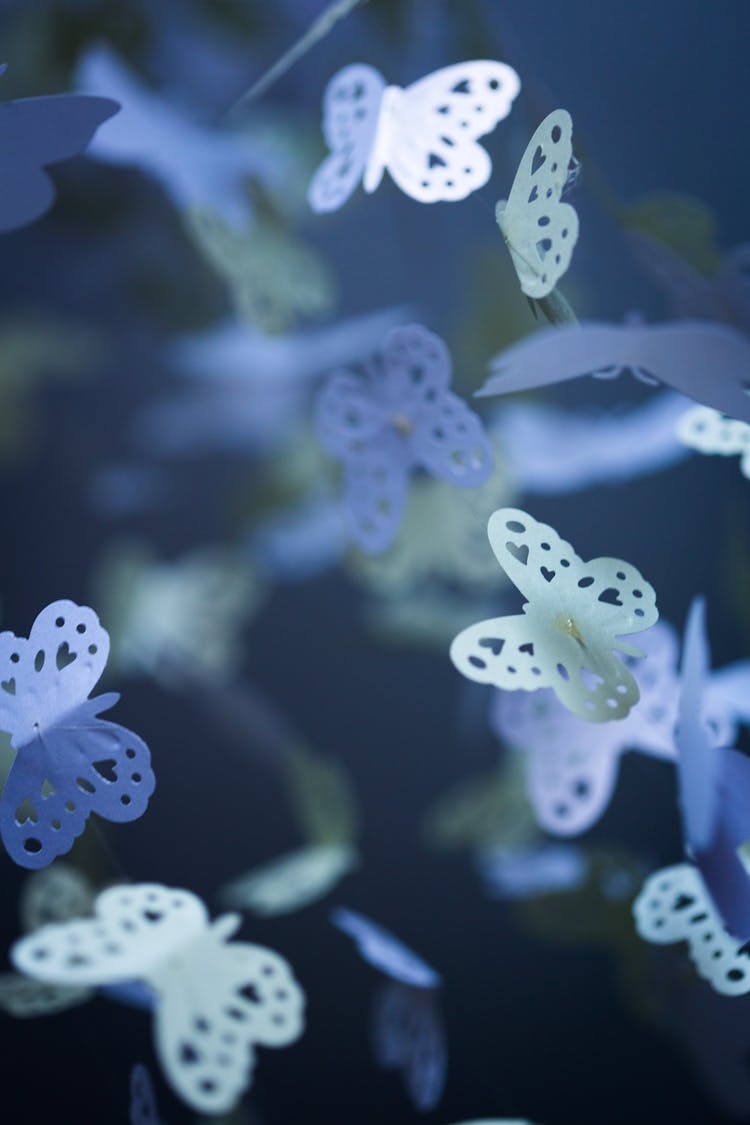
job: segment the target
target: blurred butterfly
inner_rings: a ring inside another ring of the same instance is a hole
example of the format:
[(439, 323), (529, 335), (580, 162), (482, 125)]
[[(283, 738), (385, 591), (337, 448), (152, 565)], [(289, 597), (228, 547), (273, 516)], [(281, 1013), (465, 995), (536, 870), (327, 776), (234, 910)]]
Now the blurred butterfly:
[(332, 924), (353, 938), (359, 953), (366, 962), (391, 979), (375, 993), (371, 1022), (371, 1034), (376, 1061), (383, 1067), (402, 1071), (410, 1098), (419, 1111), (426, 1112), (437, 1107), (444, 1089), (448, 1058), (445, 1034), (437, 1001), (437, 991), (441, 983), (441, 976), (416, 954), (386, 930), (365, 916), (346, 908), (338, 908), (331, 913)]
[(702, 706), (709, 667), (709, 653), (705, 630), (705, 605), (697, 598), (691, 607), (686, 628), (681, 675), (682, 686), (677, 737), (679, 794), (686, 848), (694, 862), (674, 865), (656, 872), (647, 879), (633, 905), (637, 931), (646, 940), (663, 944), (684, 940), (697, 970), (718, 991), (731, 996), (750, 992), (750, 957), (745, 947), (750, 934), (750, 886), (746, 850), (750, 835), (750, 760), (737, 750), (715, 746), (703, 721)]
[(494, 357), (490, 366), (491, 376), (476, 395), (483, 397), (517, 392), (560, 383), (611, 369), (615, 376), (626, 370), (652, 377), (647, 381), (664, 383), (688, 397), (750, 424), (750, 397), (746, 392), (747, 373), (750, 366), (750, 341), (742, 334), (726, 325), (697, 320), (686, 320), (652, 325), (635, 323), (621, 325), (592, 322), (548, 328), (532, 334)]
[[(48, 923), (67, 921), (90, 913), (95, 896), (94, 889), (85, 877), (74, 868), (61, 861), (43, 870), (35, 872), (28, 877), (22, 891), (19, 911), (22, 930), (26, 933), (33, 933)], [(2, 972), (0, 976), (0, 1009), (17, 1018), (29, 1018), (54, 1014), (86, 1002), (93, 996), (93, 989), (85, 985), (64, 985), (34, 980), (13, 972)]]
[(43, 215), (55, 201), (55, 188), (45, 169), (49, 165), (71, 158), (84, 152), (101, 124), (118, 112), (119, 104), (109, 98), (72, 94), (61, 94), (10, 101), (0, 104), (0, 149), (3, 161), (3, 175), (0, 187), (0, 232), (10, 231), (26, 225)]
[(138, 1063), (133, 1066), (130, 1077), (130, 1125), (162, 1125), (162, 1120), (159, 1114), (154, 1088), (149, 1072), (143, 1064)]
[[(556, 835), (576, 835), (590, 828), (606, 810), (617, 782), (620, 757), (629, 749), (660, 759), (675, 760), (674, 736), (678, 707), (677, 641), (672, 627), (660, 621), (642, 635), (642, 644), (648, 659), (642, 662), (627, 658), (640, 692), (640, 700), (627, 717), (603, 728), (587, 724), (564, 708), (550, 690), (531, 695), (524, 692), (497, 692), (492, 705), (491, 724), (500, 738), (520, 752), (526, 767), (528, 792), (539, 826)], [(744, 661), (718, 672), (707, 685), (704, 715), (713, 745), (730, 745), (736, 736), (737, 720), (747, 720), (750, 703), (750, 670)], [(743, 707), (737, 707), (739, 693), (748, 700)]]
[(630, 671), (615, 653), (638, 658), (645, 653), (623, 642), (621, 636), (646, 629), (658, 619), (654, 590), (633, 566), (613, 558), (599, 558), (584, 563), (550, 526), (541, 524), (523, 511), (505, 507), (493, 513), (488, 523), (489, 541), (500, 565), (527, 600), (520, 615), (502, 617), (480, 622), (460, 632), (451, 645), (450, 656), (455, 666), (466, 678), (507, 690), (534, 691), (545, 686), (553, 689), (564, 706), (589, 722), (604, 722), (625, 717), (640, 697), (638, 687)]
[(85, 92), (114, 95), (123, 108), (116, 121), (99, 136), (91, 154), (97, 160), (116, 165), (137, 166), (160, 183), (180, 211), (205, 207), (214, 210), (228, 223), (242, 226), (251, 216), (250, 203), (242, 181), (254, 175), (275, 178), (272, 163), (258, 145), (250, 145), (245, 138), (194, 122), (160, 96), (148, 90), (113, 50), (100, 44), (86, 50), (78, 62), (75, 77), (76, 86)]
[(443, 339), (416, 324), (391, 330), (383, 342), (379, 364), (372, 363), (363, 377), (350, 371), (335, 372), (319, 393), (316, 408), (316, 426), (323, 447), (344, 464), (344, 494), (353, 537), (364, 551), (376, 552), (384, 549), (393, 541), (402, 519), (412, 472), (419, 465), (436, 477), (463, 488), (474, 488), (488, 480), (493, 466), (492, 449), (478, 416), (451, 390), (451, 357)]
[(418, 202), (457, 201), (483, 186), (491, 176), (492, 164), (488, 153), (475, 141), (490, 131), (508, 115), (521, 84), (515, 70), (499, 62), (478, 60), (442, 68), (405, 89), (387, 85), (380, 72), (367, 64), (352, 64), (339, 71), (328, 84), (323, 99), (323, 133), (331, 153), (314, 175), (307, 196), (313, 212), (328, 212), (338, 209), (349, 197), (361, 180), (366, 193), (376, 190), (386, 169), (402, 191)]
[(95, 918), (48, 926), (14, 944), (10, 955), (17, 968), (35, 979), (70, 985), (109, 985), (138, 979), (155, 993), (154, 1028), (156, 1051), (172, 1088), (192, 1107), (203, 1113), (224, 1113), (234, 1106), (250, 1083), (256, 1044), (279, 1047), (295, 1041), (303, 1030), (304, 995), (285, 960), (272, 951), (257, 945), (227, 942), (241, 923), (238, 915), (223, 915), (211, 924), (204, 904), (192, 892), (151, 884), (114, 887), (97, 896)]
[(22, 866), (39, 869), (66, 852), (81, 833), (91, 812), (116, 822), (133, 821), (142, 815), (156, 786), (148, 746), (128, 729), (98, 717), (120, 699), (116, 692), (87, 698), (104, 671), (109, 651), (109, 638), (93, 610), (62, 599), (51, 604), (37, 616), (28, 639), (6, 632), (0, 633), (0, 728), (9, 732), (17, 754), (0, 799), (0, 834), (11, 857)]
[(358, 863), (357, 851), (351, 846), (344, 844), (312, 844), (277, 858), (225, 885), (220, 892), (222, 903), (265, 916), (274, 916), (294, 911), (317, 901), (330, 892)]
[(731, 418), (708, 406), (696, 406), (691, 408), (681, 416), (677, 424), (677, 436), (686, 446), (705, 454), (717, 454), (723, 456), (740, 455), (740, 471), (745, 478), (750, 479), (750, 424)]
[(522, 290), (529, 297), (539, 299), (548, 296), (568, 268), (579, 231), (578, 217), (574, 208), (561, 200), (573, 158), (572, 141), (572, 120), (567, 111), (559, 109), (548, 115), (537, 128), (526, 149), (513, 182), (508, 200), (500, 200), (496, 207), (496, 219), (512, 258)]

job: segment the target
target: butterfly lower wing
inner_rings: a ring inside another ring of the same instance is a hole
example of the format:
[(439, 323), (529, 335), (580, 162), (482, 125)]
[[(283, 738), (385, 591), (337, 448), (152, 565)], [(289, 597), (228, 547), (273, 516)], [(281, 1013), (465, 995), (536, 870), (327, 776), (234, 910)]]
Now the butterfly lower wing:
[(743, 995), (750, 991), (750, 955), (745, 950), (744, 944), (727, 933), (711, 901), (699, 872), (692, 864), (683, 863), (659, 870), (647, 879), (633, 904), (637, 933), (647, 941), (662, 944), (684, 941), (688, 944), (690, 956), (699, 975), (708, 981), (716, 991), (726, 995)]
[(437, 1106), (442, 1096), (446, 1079), (448, 1056), (446, 1036), (437, 1002), (432, 994), (422, 993), (413, 997), (415, 1009), (412, 1020), (411, 1038), (408, 1061), (405, 1070), (406, 1087), (414, 1106), (421, 1112), (429, 1112)]
[(155, 788), (155, 778), (152, 768), (149, 748), (139, 737), (125, 727), (103, 720), (96, 720), (89, 729), (70, 731), (71, 747), (81, 755), (77, 784), (80, 789), (88, 792), (91, 811), (108, 820), (116, 822), (128, 822), (139, 818), (145, 811)]
[(493, 171), (490, 157), (476, 139), (488, 133), (509, 113), (520, 86), (517, 73), (504, 64), (480, 59), (440, 69), (403, 90), (393, 116), (385, 162), (390, 175), (403, 191), (420, 202), (453, 201), (462, 199), (485, 184)]
[(337, 210), (347, 200), (361, 180), (373, 147), (377, 130), (380, 107), (386, 83), (377, 70), (364, 64), (353, 64), (340, 70), (327, 85), (323, 103), (323, 127), (324, 137), (331, 152), (316, 172), (308, 188), (308, 201), (312, 210), (321, 213)]
[(120, 109), (112, 99), (73, 94), (55, 96), (24, 99), (0, 104), (0, 143), (3, 153), (4, 173), (0, 193), (0, 231), (14, 230), (40, 217), (50, 206), (55, 198), (54, 184), (44, 170), (44, 166), (78, 155), (84, 151), (99, 126)]
[(336, 456), (345, 457), (374, 436), (384, 424), (384, 415), (380, 404), (373, 400), (372, 394), (368, 394), (368, 384), (353, 374), (342, 372), (333, 375), (326, 383), (316, 401), (315, 417), (316, 431), (321, 442), (328, 452)]
[(66, 854), (83, 831), (91, 808), (90, 795), (78, 788), (74, 776), (56, 776), (48, 779), (41, 743), (39, 739), (19, 751), (13, 764), (0, 799), (0, 835), (10, 857), (21, 866), (33, 869), (45, 867), (57, 857)]
[(572, 745), (563, 751), (540, 744), (527, 754), (528, 793), (539, 826), (554, 835), (563, 836), (577, 835), (587, 830), (597, 822), (607, 808), (615, 787), (618, 773), (619, 753), (605, 746), (578, 748)]
[(545, 118), (533, 135), (522, 158), (507, 201), (497, 205), (496, 218), (512, 257), (522, 290), (527, 296), (538, 299), (548, 295), (567, 269), (578, 235), (579, 224), (576, 209), (561, 200), (572, 156), (572, 121), (566, 110), (556, 110)]
[(472, 488), (484, 483), (490, 476), (493, 466), (493, 451), (479, 418), (460, 398), (449, 391), (441, 395), (440, 406), (428, 417), (422, 417), (416, 425), (414, 435), (414, 449), (421, 463), (437, 477), (455, 485)]
[(526, 613), (485, 620), (462, 630), (450, 645), (450, 657), (457, 669), (468, 678), (480, 683), (487, 683), (501, 689), (534, 691), (539, 688), (557, 687), (554, 666), (538, 647), (538, 635)]
[(347, 515), (353, 536), (362, 550), (373, 553), (383, 550), (391, 544), (401, 523), (408, 493), (408, 462), (395, 434), (390, 442), (384, 437), (375, 448), (366, 447), (348, 460), (345, 469), (344, 497)]
[(167, 1076), (176, 1092), (195, 1109), (207, 1113), (230, 1112), (249, 1084), (254, 1064), (254, 1043), (278, 1047), (292, 1042), (302, 1033), (304, 996), (283, 958), (265, 948), (241, 943), (223, 944), (210, 932), (204, 941), (188, 952), (175, 972), (168, 970), (154, 979), (161, 998), (157, 1006), (154, 1029), (156, 1048)]

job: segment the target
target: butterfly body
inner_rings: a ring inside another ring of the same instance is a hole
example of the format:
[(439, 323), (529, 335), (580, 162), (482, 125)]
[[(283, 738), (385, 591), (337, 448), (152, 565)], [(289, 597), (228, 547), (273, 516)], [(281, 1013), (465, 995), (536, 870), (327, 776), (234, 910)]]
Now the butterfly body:
[(335, 75), (326, 88), (323, 107), (323, 131), (330, 153), (313, 178), (307, 195), (312, 209), (317, 212), (335, 211), (348, 199), (360, 181), (368, 194), (378, 187), (386, 170), (405, 194), (420, 202), (457, 201), (483, 186), (491, 176), (492, 160), (476, 140), (492, 130), (509, 112), (521, 85), (516, 72), (504, 64), (483, 59), (442, 68), (404, 89), (386, 83), (377, 70), (365, 64), (352, 64)]

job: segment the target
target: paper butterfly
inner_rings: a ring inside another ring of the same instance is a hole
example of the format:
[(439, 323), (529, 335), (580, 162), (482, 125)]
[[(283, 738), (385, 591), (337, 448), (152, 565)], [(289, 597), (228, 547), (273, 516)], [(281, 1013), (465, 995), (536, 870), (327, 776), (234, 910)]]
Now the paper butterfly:
[(526, 796), (526, 783), (521, 754), (506, 754), (493, 770), (466, 779), (447, 791), (430, 811), (425, 821), (424, 834), (434, 847), (447, 850), (503, 848), (510, 851), (524, 848), (539, 836)]
[(70, 985), (105, 985), (136, 980), (144, 982), (155, 994), (154, 1030), (156, 1051), (173, 1090), (191, 1106), (204, 1114), (230, 1111), (249, 1084), (254, 1063), (254, 1045), (282, 1047), (296, 1040), (302, 1032), (304, 995), (283, 958), (262, 946), (228, 942), (241, 923), (238, 915), (223, 915), (212, 923), (201, 900), (190, 892), (151, 883), (110, 888), (97, 897), (95, 918), (49, 926), (16, 942), (10, 951), (14, 966), (35, 979)]
[(548, 115), (534, 133), (523, 156), (512, 185), (508, 201), (502, 200), (496, 205), (496, 219), (512, 258), (522, 290), (528, 297), (540, 299), (549, 295), (568, 268), (579, 231), (578, 217), (574, 208), (561, 200), (573, 158), (572, 141), (572, 120), (567, 111), (559, 109)]
[(71, 94), (21, 99), (0, 104), (0, 149), (3, 155), (3, 175), (0, 187), (0, 233), (23, 227), (43, 215), (55, 201), (55, 188), (44, 168), (49, 165), (71, 158), (84, 152), (101, 124), (118, 112), (119, 104), (108, 98)]
[(742, 848), (750, 838), (750, 761), (738, 751), (714, 746), (702, 720), (702, 704), (709, 665), (703, 602), (697, 599), (692, 605), (686, 629), (681, 677), (682, 687), (677, 734), (680, 803), (687, 848), (696, 865), (679, 864), (656, 873), (648, 879), (632, 907), (639, 934), (647, 940), (661, 942), (686, 940), (697, 969), (718, 991), (733, 995), (750, 991), (750, 959), (744, 949), (750, 933), (750, 876)]
[(710, 407), (702, 406), (694, 406), (682, 415), (677, 424), (677, 435), (682, 442), (689, 447), (705, 454), (716, 454), (724, 456), (741, 455), (740, 470), (743, 476), (750, 480), (750, 424), (726, 416)]
[(691, 863), (681, 863), (657, 871), (647, 879), (632, 907), (638, 934), (647, 941), (660, 944), (669, 944), (685, 941), (688, 945), (689, 955), (699, 975), (708, 981), (717, 992), (730, 996), (743, 995), (750, 991), (750, 956), (743, 941), (733, 937), (726, 930), (698, 870)]
[(152, 1081), (148, 1071), (144, 1065), (139, 1063), (134, 1065), (130, 1078), (130, 1125), (162, 1125)]
[(409, 987), (394, 981), (390, 981), (380, 986), (374, 997), (371, 1022), (373, 1051), (377, 1064), (385, 1069), (394, 1069), (402, 1072), (408, 1095), (416, 1109), (421, 1112), (428, 1112), (438, 1105), (445, 1086), (448, 1056), (446, 1039), (441, 1014), (433, 991)]
[(102, 44), (89, 48), (79, 60), (75, 76), (76, 87), (87, 93), (112, 95), (121, 105), (121, 114), (98, 138), (90, 153), (94, 158), (113, 165), (137, 166), (158, 181), (181, 211), (197, 208), (211, 208), (232, 225), (244, 225), (251, 216), (250, 202), (243, 181), (254, 175), (272, 179), (277, 175), (259, 146), (250, 145), (245, 138), (194, 122), (160, 96), (148, 90), (115, 52)]
[(147, 745), (129, 730), (98, 716), (119, 700), (117, 692), (87, 698), (104, 671), (109, 651), (109, 638), (93, 610), (62, 599), (51, 604), (37, 616), (28, 639), (4, 631), (0, 636), (0, 728), (9, 732), (17, 754), (0, 799), (0, 834), (11, 858), (23, 867), (40, 868), (70, 850), (91, 812), (120, 823), (141, 817), (156, 786)]
[(687, 320), (654, 325), (638, 324), (617, 325), (592, 322), (544, 329), (511, 346), (491, 361), (491, 376), (477, 394), (481, 397), (523, 391), (564, 382), (611, 368), (617, 373), (626, 370), (643, 372), (694, 400), (750, 424), (750, 397), (745, 389), (750, 361), (750, 340), (730, 327), (705, 321)]
[(402, 1070), (409, 1097), (419, 1111), (429, 1111), (437, 1105), (443, 1092), (447, 1067), (447, 1045), (436, 996), (441, 980), (440, 974), (390, 933), (363, 915), (345, 908), (337, 908), (331, 915), (332, 924), (353, 938), (360, 954), (366, 962), (390, 978), (389, 982), (375, 993), (371, 1024), (375, 1059), (381, 1067)]
[(403, 192), (421, 203), (461, 200), (487, 182), (493, 170), (489, 154), (475, 141), (492, 130), (508, 115), (521, 84), (513, 68), (498, 62), (479, 60), (452, 65), (437, 71), (404, 89), (387, 85), (380, 72), (367, 64), (352, 64), (339, 71), (328, 84), (323, 99), (323, 136), (331, 152), (314, 176), (307, 194), (313, 212), (336, 211), (351, 195), (361, 180), (366, 193), (376, 190), (386, 169)]
[(314, 249), (279, 226), (257, 220), (242, 229), (232, 227), (210, 211), (190, 211), (186, 217), (187, 229), (206, 258), (228, 285), (238, 316), (265, 333), (276, 334), (288, 331), (299, 318), (320, 318), (331, 311), (335, 302), (335, 281), (325, 261)]
[[(67, 921), (90, 913), (95, 896), (94, 888), (76, 869), (62, 862), (58, 862), (43, 870), (33, 873), (26, 879), (21, 896), (19, 912), (22, 930), (26, 933), (33, 933), (48, 923)], [(13, 972), (0, 973), (0, 1009), (17, 1018), (30, 1018), (55, 1014), (86, 1002), (93, 996), (93, 989), (88, 986), (69, 986), (37, 981)]]
[[(590, 828), (606, 810), (617, 782), (620, 756), (630, 749), (661, 759), (675, 759), (674, 734), (678, 708), (677, 641), (672, 627), (659, 621), (640, 638), (648, 660), (641, 662), (626, 657), (640, 692), (640, 700), (626, 718), (602, 728), (586, 723), (565, 709), (550, 690), (534, 694), (498, 692), (492, 704), (491, 724), (500, 738), (521, 753), (526, 766), (528, 793), (539, 824), (544, 830), (557, 835), (576, 835)], [(714, 745), (730, 745), (736, 736), (736, 719), (745, 717), (735, 706), (720, 673), (707, 689), (704, 716)], [(723, 675), (743, 683), (750, 699), (750, 672), (741, 664), (726, 669)]]
[(675, 426), (686, 408), (682, 395), (665, 391), (648, 398), (643, 404), (625, 411), (617, 410), (609, 412), (562, 409), (551, 405), (521, 400), (508, 402), (498, 412), (488, 427), (490, 435), (499, 445), (510, 478), (520, 492), (547, 495), (565, 494), (600, 484), (617, 484), (669, 467), (686, 457), (686, 451), (675, 433)]
[(319, 900), (331, 891), (359, 862), (354, 848), (346, 845), (322, 844), (309, 846), (280, 857), (227, 884), (221, 891), (221, 899), (226, 905), (268, 916), (278, 915), (297, 910)]
[(345, 496), (353, 536), (362, 550), (376, 552), (388, 546), (396, 535), (403, 514), (411, 470), (420, 465), (440, 479), (469, 489), (486, 482), (492, 470), (492, 450), (479, 418), (449, 388), (451, 377), (450, 355), (444, 341), (418, 324), (392, 330), (383, 343), (381, 368), (369, 370), (365, 378), (345, 371), (331, 376), (318, 397), (316, 423), (322, 445), (345, 464)]
[(481, 849), (475, 856), (475, 862), (487, 894), (494, 898), (516, 900), (530, 899), (542, 895), (562, 892), (582, 886), (588, 874), (588, 860), (581, 850), (571, 845), (542, 843), (525, 849), (513, 850), (502, 847), (489, 847)]
[(493, 513), (488, 523), (489, 540), (499, 564), (526, 599), (521, 615), (492, 619), (467, 628), (454, 639), (449, 652), (454, 665), (469, 679), (507, 690), (533, 691), (550, 686), (568, 709), (590, 722), (604, 722), (626, 716), (640, 696), (631, 672), (614, 653), (638, 658), (644, 653), (619, 639), (625, 634), (639, 632), (654, 624), (658, 617), (654, 591), (634, 567), (617, 559), (597, 558), (585, 564), (551, 527), (540, 523), (523, 511), (506, 507)]

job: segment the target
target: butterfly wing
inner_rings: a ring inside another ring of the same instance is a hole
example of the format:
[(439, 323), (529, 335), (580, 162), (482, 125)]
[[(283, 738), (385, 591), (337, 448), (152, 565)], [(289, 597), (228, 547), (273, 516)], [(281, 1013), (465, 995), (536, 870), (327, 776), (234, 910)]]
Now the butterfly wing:
[[(36, 737), (40, 729), (46, 729), (86, 700), (105, 668), (109, 652), (109, 638), (93, 610), (65, 599), (49, 604), (37, 617), (27, 640), (8, 632), (0, 633), (0, 726), (12, 734), (14, 748), (19, 748)], [(116, 701), (117, 696), (107, 696), (98, 711)]]
[(500, 202), (497, 207), (496, 218), (511, 255), (523, 291), (527, 296), (538, 299), (548, 295), (568, 268), (578, 235), (579, 226), (577, 213), (571, 205), (561, 202), (561, 195), (567, 179), (572, 155), (572, 120), (565, 110), (556, 110), (543, 121), (533, 135), (519, 165), (507, 202)]
[(435, 988), (440, 982), (440, 976), (436, 971), (385, 929), (362, 914), (346, 908), (338, 908), (331, 913), (331, 921), (338, 929), (352, 937), (362, 958), (368, 963), (394, 980), (418, 988)]
[(203, 902), (191, 893), (154, 884), (119, 886), (106, 890), (97, 897), (95, 918), (50, 925), (16, 942), (11, 949), (11, 958), (17, 970), (37, 980), (72, 986), (113, 984), (123, 981), (148, 978), (155, 965), (206, 928), (208, 918)]
[(49, 923), (65, 921), (90, 914), (93, 908), (95, 895), (92, 885), (86, 877), (72, 866), (62, 862), (29, 876), (26, 881), (21, 894), (19, 910), (23, 931), (32, 932)]
[(283, 1046), (298, 1038), (303, 1028), (304, 995), (283, 958), (266, 948), (242, 943), (224, 944), (219, 928), (227, 919), (221, 919), (179, 959), (165, 965), (151, 979), (160, 996), (155, 1018), (155, 1045), (167, 1077), (177, 1094), (201, 1113), (229, 1113), (249, 1084), (254, 1063), (254, 1045)]
[(316, 172), (308, 188), (308, 201), (312, 210), (319, 213), (337, 210), (347, 200), (361, 180), (376, 137), (381, 103), (386, 84), (377, 70), (365, 64), (353, 64), (340, 70), (327, 85), (323, 101), (323, 134), (330, 153)]
[(48, 165), (83, 153), (99, 126), (119, 110), (119, 104), (111, 99), (74, 94), (15, 100), (0, 104), (0, 149), (3, 153), (4, 174), (0, 186), (0, 232), (12, 230), (30, 223), (48, 210), (55, 198), (54, 184), (43, 169)]
[(633, 911), (637, 932), (647, 941), (662, 944), (684, 941), (688, 943), (689, 954), (700, 976), (707, 980), (716, 991), (726, 995), (737, 996), (750, 992), (750, 957), (742, 942), (730, 936), (725, 930), (698, 871), (693, 865), (683, 863), (659, 870), (647, 879), (633, 904)]
[(412, 996), (413, 1011), (411, 1033), (405, 1077), (407, 1091), (416, 1109), (421, 1112), (429, 1112), (437, 1106), (442, 1096), (446, 1079), (448, 1056), (446, 1037), (440, 1012), (434, 994), (422, 992)]
[(84, 986), (77, 987), (52, 984), (35, 980), (13, 973), (0, 973), (0, 1009), (15, 1018), (31, 1018), (55, 1014), (86, 1002), (92, 997), (92, 990)]
[(490, 132), (507, 116), (520, 89), (520, 79), (512, 68), (500, 62), (477, 60), (442, 68), (408, 87), (394, 99), (383, 154), (384, 163), (395, 182), (410, 197), (424, 203), (460, 200), (484, 185), (490, 177), (492, 165), (489, 155), (476, 139)]
[(606, 746), (576, 747), (574, 743), (563, 751), (540, 744), (527, 754), (528, 792), (538, 823), (545, 831), (558, 836), (574, 836), (586, 831), (598, 821), (608, 806), (616, 785), (620, 755), (618, 751)]
[(130, 1081), (130, 1125), (160, 1125), (161, 1122), (152, 1081), (148, 1071), (143, 1064), (135, 1064), (131, 1072)]
[(726, 456), (741, 454), (740, 468), (744, 476), (750, 477), (750, 425), (727, 416), (710, 407), (698, 405), (690, 408), (680, 419), (677, 426), (677, 435), (684, 444), (700, 453)]

